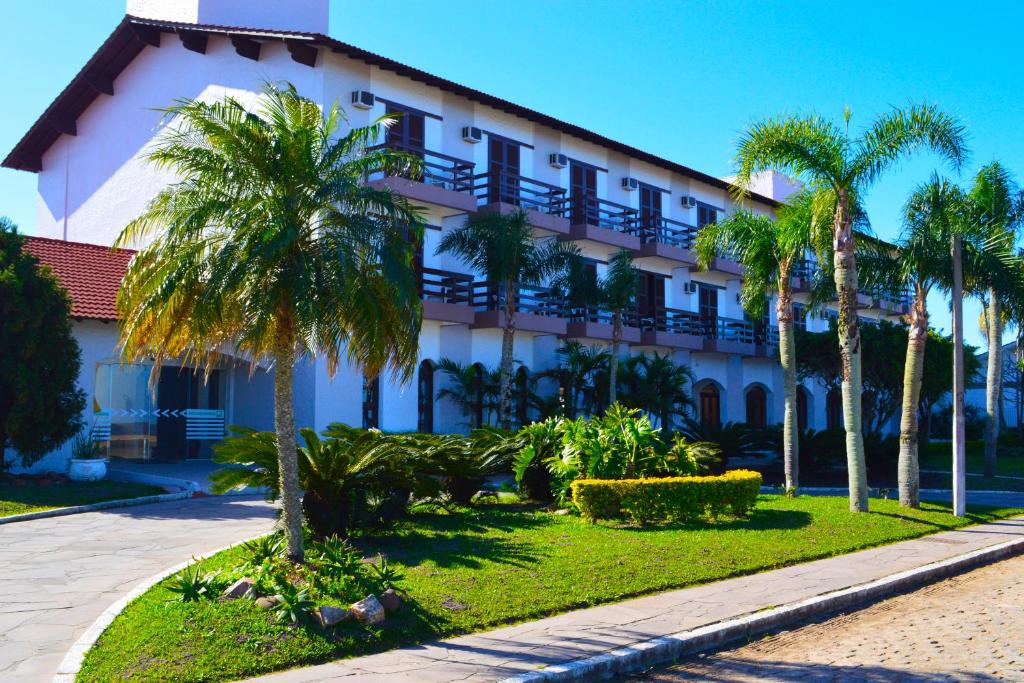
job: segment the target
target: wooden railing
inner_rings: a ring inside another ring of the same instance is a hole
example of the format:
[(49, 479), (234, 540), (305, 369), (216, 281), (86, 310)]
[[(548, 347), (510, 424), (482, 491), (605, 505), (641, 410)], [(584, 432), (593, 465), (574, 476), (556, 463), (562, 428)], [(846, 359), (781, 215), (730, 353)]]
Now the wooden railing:
[(690, 249), (697, 234), (697, 227), (660, 216), (646, 216), (641, 219), (640, 237), (644, 243), (659, 243), (684, 249)]
[(509, 172), (502, 171), (478, 174), (472, 177), (472, 193), (478, 197), (480, 205), (501, 202), (547, 214), (564, 215), (567, 209), (566, 189), (557, 186)]
[[(613, 311), (601, 307), (589, 306), (575, 306), (569, 305), (567, 311), (567, 315), (569, 322), (583, 322), (610, 325), (614, 325), (614, 315)], [(622, 325), (630, 327), (639, 327), (639, 316), (635, 310), (622, 310)]]
[(422, 268), (420, 282), (421, 297), (425, 300), (437, 301), (445, 303), (468, 305), (472, 304), (473, 288), (473, 276), (454, 272), (431, 268)]
[[(548, 287), (521, 285), (515, 294), (513, 303), (516, 311), (520, 312), (549, 317), (566, 317), (567, 309), (564, 297), (558, 292)], [(474, 282), (472, 288), (472, 306), (479, 311), (499, 311), (504, 310), (506, 299), (504, 286), (486, 282)]]
[(569, 197), (567, 217), (573, 225), (592, 225), (629, 234), (638, 234), (640, 226), (640, 216), (637, 209), (589, 195)]
[(422, 175), (413, 179), (432, 185), (455, 191), (466, 192), (472, 192), (475, 163), (432, 151), (391, 142), (375, 146), (368, 149), (370, 151), (385, 148), (403, 152), (418, 157), (422, 160)]

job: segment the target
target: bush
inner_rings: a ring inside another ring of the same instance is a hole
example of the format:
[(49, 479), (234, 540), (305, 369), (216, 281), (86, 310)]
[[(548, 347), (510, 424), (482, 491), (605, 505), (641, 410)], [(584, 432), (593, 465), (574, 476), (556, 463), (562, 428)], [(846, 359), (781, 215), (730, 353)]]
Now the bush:
[(839, 428), (827, 429), (818, 431), (809, 428), (800, 431), (799, 438), (799, 458), (800, 472), (808, 474), (820, 474), (828, 471), (837, 465), (845, 465), (846, 453), (846, 431)]
[(693, 442), (704, 442), (717, 444), (720, 451), (720, 460), (710, 471), (716, 475), (724, 472), (730, 459), (745, 457), (760, 452), (777, 450), (780, 436), (778, 430), (753, 428), (745, 423), (729, 422), (722, 424), (704, 423), (688, 418), (680, 431), (684, 437)]
[[(972, 404), (965, 404), (964, 411), (966, 440), (980, 440), (984, 438), (984, 431), (986, 418), (984, 409)], [(932, 415), (930, 438), (952, 439), (952, 407), (947, 405)]]
[(746, 515), (755, 506), (762, 482), (761, 474), (748, 470), (734, 470), (718, 476), (700, 477), (674, 477), (655, 479), (609, 480), (582, 479), (573, 482), (571, 486), (573, 500), (584, 519), (594, 522), (600, 519), (627, 517), (637, 524), (646, 524), (653, 521), (689, 522), (704, 518), (714, 519), (729, 514), (738, 517)]

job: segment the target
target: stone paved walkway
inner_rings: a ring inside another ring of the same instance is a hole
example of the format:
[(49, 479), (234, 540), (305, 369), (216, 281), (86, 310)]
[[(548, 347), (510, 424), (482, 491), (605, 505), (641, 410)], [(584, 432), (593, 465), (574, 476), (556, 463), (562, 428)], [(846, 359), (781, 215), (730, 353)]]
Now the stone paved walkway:
[(0, 681), (49, 682), (70, 647), (104, 610), (148, 577), (196, 556), (272, 529), (275, 510), (259, 498), (211, 497), (192, 499), (23, 522), (0, 526)]
[(524, 624), (428, 644), (261, 677), (260, 683), (305, 683), (346, 680), (368, 683), (486, 682), (530, 672), (555, 664), (598, 655), (610, 650), (873, 581), (903, 571), (1024, 536), (1024, 517), (978, 526), (758, 574), (569, 613)]
[(678, 665), (644, 675), (623, 677), (622, 681), (665, 683), (689, 681), (725, 683), (754, 683), (760, 681), (902, 681), (913, 683), (944, 681), (957, 682), (1024, 681), (1024, 557), (1016, 557), (957, 576), (851, 613), (807, 625), (727, 651), (684, 661)]

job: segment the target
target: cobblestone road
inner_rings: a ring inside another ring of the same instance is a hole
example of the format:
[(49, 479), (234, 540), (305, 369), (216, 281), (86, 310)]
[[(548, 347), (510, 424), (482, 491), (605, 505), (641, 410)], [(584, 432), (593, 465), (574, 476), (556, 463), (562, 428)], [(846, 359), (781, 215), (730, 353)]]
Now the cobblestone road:
[(940, 681), (1024, 681), (1024, 557), (1018, 557), (976, 570), (854, 612), (810, 624), (727, 651), (683, 661), (670, 668), (622, 679), (634, 683), (641, 681), (665, 683), (688, 681), (735, 683), (761, 681), (905, 681), (910, 683)]

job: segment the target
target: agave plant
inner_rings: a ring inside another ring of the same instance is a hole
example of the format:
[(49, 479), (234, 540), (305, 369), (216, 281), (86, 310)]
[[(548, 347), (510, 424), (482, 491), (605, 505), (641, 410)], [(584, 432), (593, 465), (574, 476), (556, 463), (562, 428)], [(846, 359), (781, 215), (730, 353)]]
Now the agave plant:
[(196, 602), (214, 597), (217, 593), (216, 586), (217, 573), (209, 574), (202, 574), (198, 565), (194, 565), (190, 568), (187, 568), (172, 579), (167, 589), (178, 596), (178, 600), (182, 602)]

